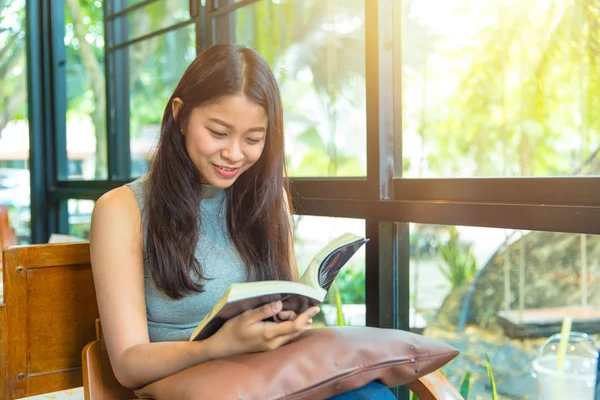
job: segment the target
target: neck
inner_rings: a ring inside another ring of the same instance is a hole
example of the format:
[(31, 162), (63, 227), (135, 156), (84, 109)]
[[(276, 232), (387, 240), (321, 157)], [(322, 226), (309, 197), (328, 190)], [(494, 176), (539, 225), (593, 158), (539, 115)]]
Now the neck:
[(203, 195), (202, 196), (203, 200), (207, 199), (211, 199), (220, 198), (221, 196), (225, 191), (225, 189), (219, 188), (214, 186), (207, 183), (203, 183), (202, 186), (203, 191)]

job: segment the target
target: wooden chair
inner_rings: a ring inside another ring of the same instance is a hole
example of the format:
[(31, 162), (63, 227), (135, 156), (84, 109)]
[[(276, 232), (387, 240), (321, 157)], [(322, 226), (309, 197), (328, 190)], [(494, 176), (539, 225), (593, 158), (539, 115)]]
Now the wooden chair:
[(2, 328), (5, 326), (5, 307), (3, 303), (3, 294), (2, 251), (5, 247), (11, 246), (17, 244), (17, 237), (15, 231), (9, 224), (8, 211), (8, 206), (0, 206), (0, 394), (4, 394), (6, 391), (6, 357), (4, 348), (5, 350), (6, 330)]
[(85, 345), (95, 338), (94, 322), (98, 317), (97, 307), (90, 262), (89, 242), (70, 244), (52, 244), (10, 247), (4, 250), (4, 313), (0, 313), (0, 353), (2, 364), (6, 369), (3, 373), (2, 398), (8, 400), (82, 386), (81, 351)]
[(8, 214), (8, 207), (0, 205), (0, 251), (6, 247), (16, 245), (17, 243), (17, 237), (15, 231), (9, 223)]
[(111, 400), (134, 399), (137, 397), (132, 390), (123, 387), (117, 380), (111, 367), (107, 350), (103, 340), (101, 324), (99, 318), (96, 322), (96, 339), (85, 346), (82, 352), (83, 377), (84, 395), (86, 400)]
[(8, 207), (0, 205), (0, 303), (2, 303), (2, 262), (2, 258), (1, 253), (4, 248), (15, 245), (18, 243), (17, 237), (14, 229), (10, 225), (8, 215)]
[[(89, 243), (51, 244), (11, 247), (4, 250), (5, 305), (0, 314), (0, 366), (7, 366), (0, 376), (0, 398), (8, 400), (83, 386), (86, 399), (119, 400), (135, 397), (131, 391), (122, 387), (114, 376), (102, 338), (90, 261)], [(408, 385), (422, 400), (461, 399), (454, 387), (437, 371)]]

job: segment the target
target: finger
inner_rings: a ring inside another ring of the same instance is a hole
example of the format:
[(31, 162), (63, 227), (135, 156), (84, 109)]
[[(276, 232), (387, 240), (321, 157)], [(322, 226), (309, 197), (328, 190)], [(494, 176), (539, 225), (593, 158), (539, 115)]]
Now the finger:
[(320, 309), (318, 306), (315, 306), (311, 307), (306, 310), (296, 318), (302, 317), (306, 317), (307, 320), (312, 318), (317, 315), (320, 311)]
[(293, 321), (297, 316), (295, 312), (290, 310), (286, 311), (283, 311), (279, 312), (276, 316), (277, 319), (281, 321), (287, 321), (285, 320)]
[(277, 348), (289, 343), (293, 341), (303, 334), (305, 330), (302, 330), (302, 331), (294, 333), (288, 335), (280, 336), (274, 339), (271, 343), (271, 348)]
[(252, 309), (245, 312), (242, 315), (244, 319), (247, 324), (251, 324), (276, 316), (281, 310), (282, 304), (280, 300), (275, 302), (269, 303), (255, 309)]
[(284, 336), (304, 331), (312, 322), (308, 322), (319, 312), (319, 307), (311, 307), (293, 320), (294, 321), (287, 321), (275, 324), (266, 324), (264, 327), (264, 331), (265, 339), (270, 340), (279, 336)]

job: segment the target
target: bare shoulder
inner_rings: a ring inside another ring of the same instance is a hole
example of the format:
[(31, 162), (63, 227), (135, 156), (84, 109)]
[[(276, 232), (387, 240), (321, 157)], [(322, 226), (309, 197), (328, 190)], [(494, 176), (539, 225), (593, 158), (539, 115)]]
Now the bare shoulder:
[(115, 227), (123, 227), (127, 226), (136, 228), (140, 227), (141, 215), (137, 201), (133, 192), (128, 186), (121, 186), (110, 191), (101, 196), (96, 202), (92, 216), (92, 230), (95, 225), (111, 225)]
[(102, 195), (96, 202), (95, 209), (103, 213), (110, 212), (116, 212), (116, 213), (128, 211), (136, 211), (139, 215), (139, 208), (133, 191), (128, 186), (121, 186), (111, 190)]
[(141, 213), (135, 196), (130, 188), (125, 186), (114, 189), (106, 193), (99, 198), (96, 203), (92, 215), (90, 235), (90, 244), (93, 258), (97, 254), (94, 250), (94, 248), (103, 252), (108, 249), (119, 249), (120, 252), (127, 251), (132, 251), (137, 252), (141, 249), (142, 237), (141, 222)]

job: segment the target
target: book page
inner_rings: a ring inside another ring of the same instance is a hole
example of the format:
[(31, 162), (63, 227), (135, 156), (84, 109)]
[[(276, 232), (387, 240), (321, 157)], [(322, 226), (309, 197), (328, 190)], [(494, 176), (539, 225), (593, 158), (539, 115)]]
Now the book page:
[(300, 279), (300, 282), (313, 287), (320, 287), (319, 271), (325, 259), (342, 246), (361, 240), (365, 240), (362, 237), (351, 233), (344, 233), (344, 234), (331, 241), (315, 254), (309, 265)]
[(323, 262), (319, 271), (319, 284), (323, 289), (328, 290), (338, 274), (340, 270), (368, 239), (362, 239), (336, 249)]

